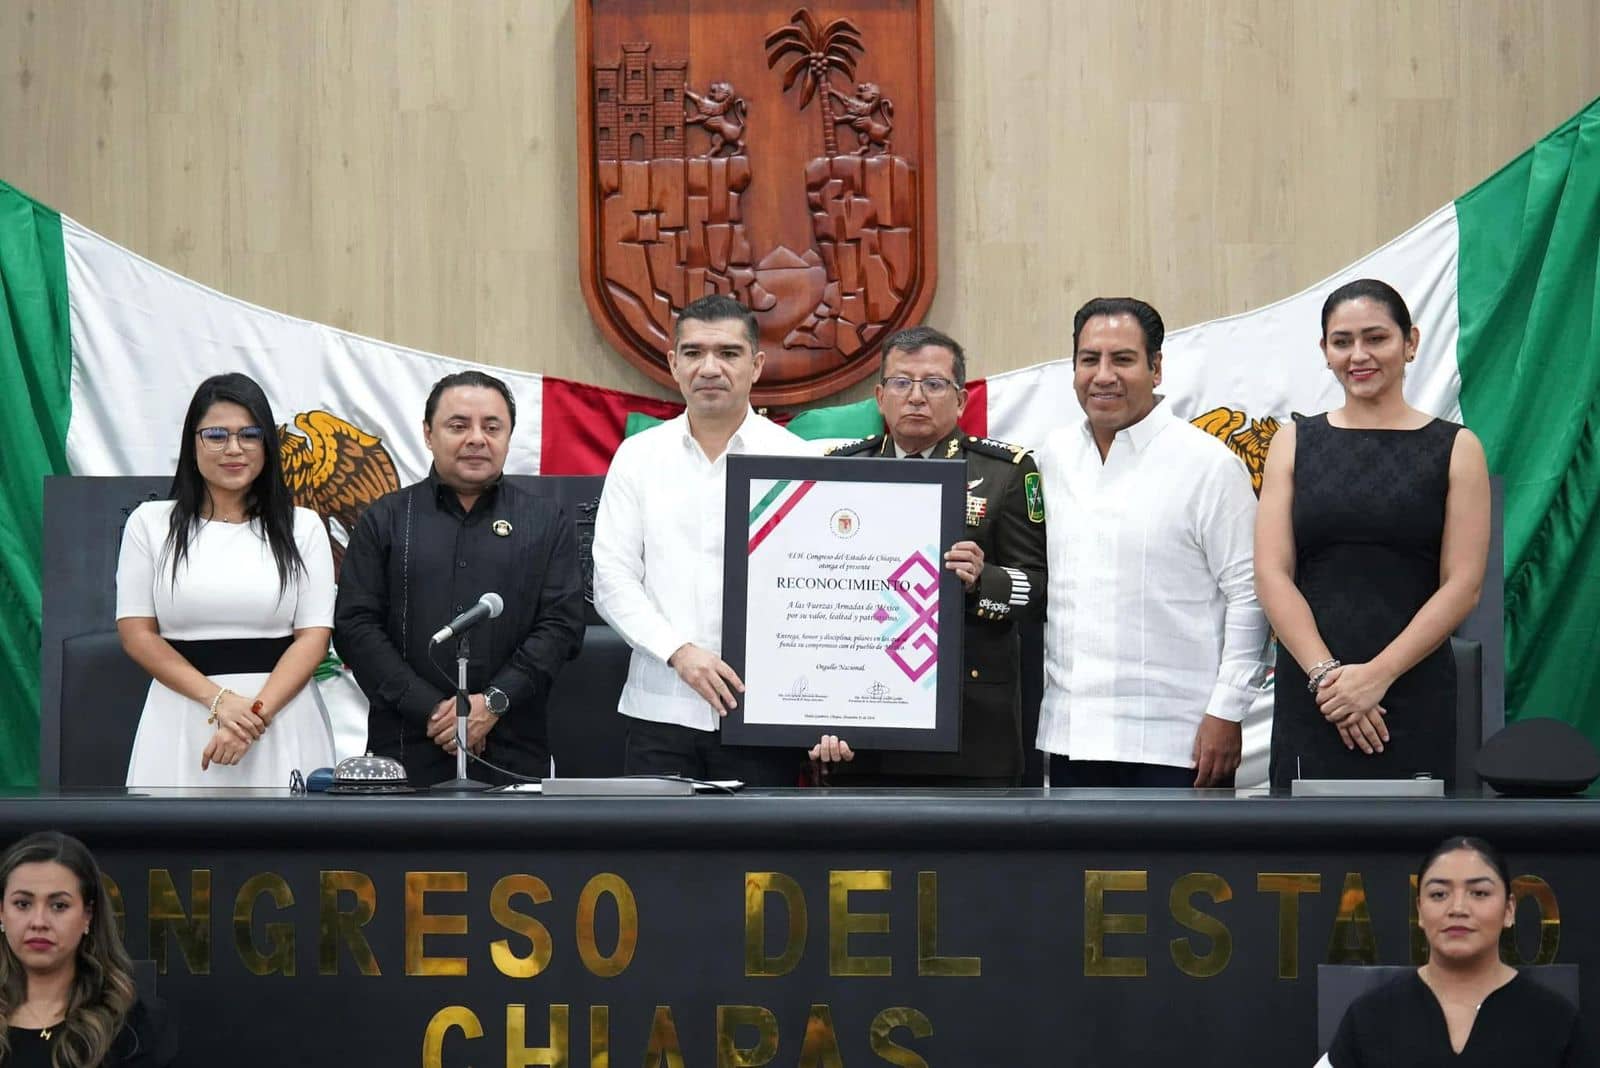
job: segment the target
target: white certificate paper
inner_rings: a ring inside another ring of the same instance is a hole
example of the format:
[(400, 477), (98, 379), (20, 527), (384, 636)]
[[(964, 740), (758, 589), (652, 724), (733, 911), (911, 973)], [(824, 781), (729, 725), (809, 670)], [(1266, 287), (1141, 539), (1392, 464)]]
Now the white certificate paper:
[(941, 553), (936, 541), (941, 489), (938, 484), (766, 479), (750, 480), (746, 621), (744, 721), (749, 724), (788, 725), (817, 724), (931, 730), (936, 726), (939, 671)]

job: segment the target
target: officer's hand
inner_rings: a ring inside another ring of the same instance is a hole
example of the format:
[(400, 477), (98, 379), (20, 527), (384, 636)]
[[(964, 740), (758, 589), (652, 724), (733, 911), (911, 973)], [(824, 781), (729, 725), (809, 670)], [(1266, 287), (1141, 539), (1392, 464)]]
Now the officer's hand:
[(850, 762), (854, 759), (854, 753), (846, 741), (834, 735), (823, 735), (818, 743), (809, 750), (809, 758), (822, 764)]
[(854, 754), (850, 746), (841, 738), (831, 735), (823, 735), (818, 744), (809, 750), (811, 781), (812, 785), (824, 785), (832, 769), (835, 765), (853, 761)]
[(954, 543), (944, 556), (946, 569), (954, 572), (961, 580), (965, 589), (969, 592), (975, 588), (984, 567), (984, 551), (976, 542), (965, 540)]
[(669, 657), (668, 664), (674, 668), (682, 681), (701, 695), (719, 715), (723, 716), (737, 704), (734, 692), (744, 693), (744, 686), (732, 668), (716, 655), (691, 643), (684, 643)]

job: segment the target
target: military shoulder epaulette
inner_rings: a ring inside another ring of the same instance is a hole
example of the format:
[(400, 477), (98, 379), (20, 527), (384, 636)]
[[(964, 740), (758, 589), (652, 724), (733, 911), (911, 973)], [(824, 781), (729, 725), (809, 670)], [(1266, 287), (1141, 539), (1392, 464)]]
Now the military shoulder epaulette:
[(970, 435), (965, 439), (966, 450), (1006, 460), (1014, 464), (1020, 463), (1023, 457), (1029, 455), (1029, 450), (1022, 446), (1008, 443), (989, 438), (981, 438)]
[(828, 449), (824, 455), (831, 456), (845, 456), (856, 455), (876, 449), (882, 441), (882, 435), (878, 434), (855, 440), (842, 443)]

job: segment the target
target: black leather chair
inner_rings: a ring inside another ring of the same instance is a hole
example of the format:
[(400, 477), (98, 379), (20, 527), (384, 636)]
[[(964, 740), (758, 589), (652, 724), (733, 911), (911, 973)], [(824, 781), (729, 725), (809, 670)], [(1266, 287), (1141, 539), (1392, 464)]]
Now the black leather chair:
[(116, 631), (100, 631), (69, 637), (62, 644), (62, 719), (60, 781), (62, 789), (116, 787), (124, 785), (135, 734), (151, 678), (124, 653)]
[(1476, 759), (1483, 742), (1483, 692), (1484, 658), (1481, 644), (1474, 640), (1452, 637), (1450, 642), (1455, 661), (1457, 680), (1456, 726), (1456, 766), (1453, 787), (1457, 795), (1481, 794), (1482, 784), (1475, 767)]
[[(1318, 1054), (1327, 1050), (1349, 1005), (1357, 998), (1373, 988), (1414, 970), (1410, 965), (1337, 965), (1319, 964), (1317, 972)], [(1575, 964), (1553, 964), (1520, 968), (1528, 977), (1567, 999), (1575, 1007), (1579, 1006), (1579, 967)]]
[(547, 703), (548, 736), (555, 774), (562, 777), (600, 777), (621, 775), (627, 720), (616, 709), (627, 674), (631, 648), (606, 624), (587, 626), (583, 648), (578, 658), (566, 665), (554, 684)]

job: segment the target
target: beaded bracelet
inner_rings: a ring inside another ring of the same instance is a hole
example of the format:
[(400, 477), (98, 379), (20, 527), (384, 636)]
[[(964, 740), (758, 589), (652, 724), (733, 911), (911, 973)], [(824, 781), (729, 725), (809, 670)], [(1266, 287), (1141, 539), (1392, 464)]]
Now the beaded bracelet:
[(207, 725), (215, 725), (218, 721), (217, 709), (224, 696), (236, 692), (226, 687), (221, 687), (210, 703)]
[(1324, 678), (1333, 670), (1342, 666), (1342, 662), (1336, 658), (1330, 658), (1313, 666), (1308, 673), (1307, 689), (1313, 696), (1317, 692)]

